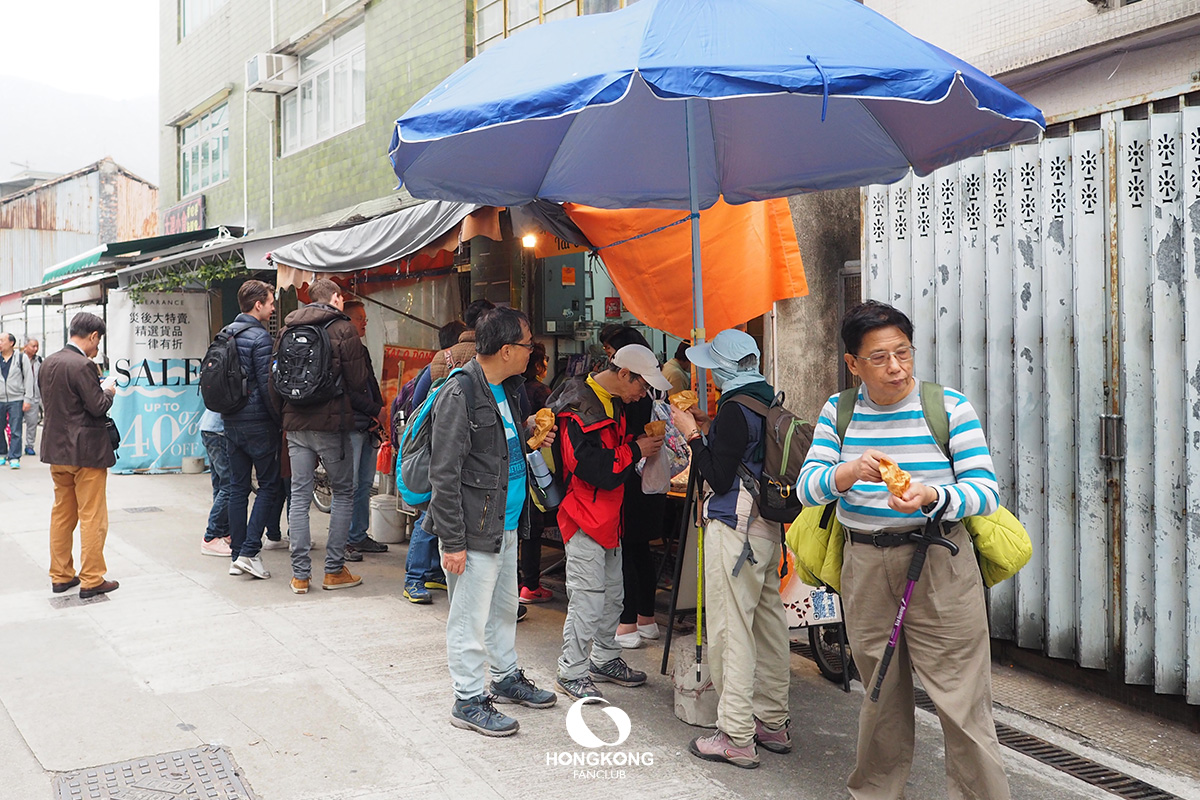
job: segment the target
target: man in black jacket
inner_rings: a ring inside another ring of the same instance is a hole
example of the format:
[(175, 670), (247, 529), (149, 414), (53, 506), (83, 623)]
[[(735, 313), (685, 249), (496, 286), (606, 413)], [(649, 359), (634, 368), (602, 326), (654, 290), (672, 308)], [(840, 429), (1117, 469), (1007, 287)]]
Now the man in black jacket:
[[(223, 417), (230, 472), (230, 493), (228, 503), (230, 545), (232, 561), (229, 575), (249, 574), (261, 580), (271, 577), (261, 560), (262, 536), (269, 514), (275, 509), (280, 473), (280, 431), (278, 415), (269, 399), (268, 388), (273, 357), (272, 339), (264, 324), (274, 315), (275, 301), (271, 287), (262, 281), (248, 280), (238, 289), (238, 301), (241, 312), (234, 320), (235, 340), (243, 373), (247, 380), (248, 402), (241, 410)], [(247, 512), (252, 467), (257, 478), (258, 489), (248, 524)]]

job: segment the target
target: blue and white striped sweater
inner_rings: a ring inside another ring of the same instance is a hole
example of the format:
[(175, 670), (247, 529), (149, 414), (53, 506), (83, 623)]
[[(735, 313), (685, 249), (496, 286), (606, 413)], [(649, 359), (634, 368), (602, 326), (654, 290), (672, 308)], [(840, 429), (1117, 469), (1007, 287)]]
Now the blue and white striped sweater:
[(916, 385), (907, 398), (891, 406), (878, 406), (868, 398), (864, 387), (860, 389), (844, 442), (839, 441), (837, 430), (837, 394), (832, 395), (823, 408), (814, 431), (814, 438), (798, 480), (797, 489), (805, 506), (822, 505), (838, 500), (837, 517), (843, 525), (859, 530), (874, 531), (909, 529), (925, 520), (921, 513), (904, 514), (889, 508), (886, 484), (858, 481), (845, 493), (838, 493), (834, 484), (834, 471), (840, 463), (853, 461), (871, 447), (884, 453), (912, 475), (913, 480), (936, 488), (948, 500), (943, 518), (948, 521), (994, 512), (999, 505), (998, 486), (992, 461), (976, 412), (964, 395), (947, 387), (944, 396), (950, 427), (949, 446), (953, 467), (942, 451), (925, 421)]

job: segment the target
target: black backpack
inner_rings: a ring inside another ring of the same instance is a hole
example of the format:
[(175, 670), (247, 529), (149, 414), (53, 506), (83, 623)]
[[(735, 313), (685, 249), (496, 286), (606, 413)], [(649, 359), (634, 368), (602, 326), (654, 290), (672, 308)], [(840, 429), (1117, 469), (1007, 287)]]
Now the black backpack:
[(242, 367), (235, 336), (252, 326), (248, 322), (229, 324), (217, 334), (207, 351), (200, 372), (200, 387), (205, 407), (216, 413), (233, 414), (244, 408), (248, 401), (250, 392), (247, 377)]
[(341, 375), (334, 375), (332, 346), (327, 329), (330, 324), (343, 318), (338, 316), (322, 324), (302, 324), (287, 328), (280, 337), (272, 371), (273, 382), (276, 390), (283, 400), (297, 406), (316, 405), (327, 402), (343, 392)]

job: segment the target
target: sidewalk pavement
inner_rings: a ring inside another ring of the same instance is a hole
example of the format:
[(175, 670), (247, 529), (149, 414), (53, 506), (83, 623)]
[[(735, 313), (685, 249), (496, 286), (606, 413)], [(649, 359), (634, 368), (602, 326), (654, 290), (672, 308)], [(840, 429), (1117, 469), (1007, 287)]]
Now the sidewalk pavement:
[[(735, 798), (844, 799), (844, 779), (852, 767), (861, 685), (849, 696), (824, 679), (809, 660), (793, 656), (792, 715), (795, 752), (781, 756), (762, 751), (762, 768), (751, 771), (700, 761), (686, 752), (689, 739), (705, 733), (674, 718), (671, 678), (658, 675), (661, 645), (626, 652), (628, 663), (652, 676), (644, 688), (601, 686), (607, 698), (631, 717), (632, 733), (615, 751), (653, 755), (636, 766), (579, 768), (556, 763), (553, 754), (586, 752), (566, 734), (566, 700), (545, 711), (506, 706), (523, 726), (518, 736), (494, 740), (449, 726), (451, 694), (445, 656), (446, 596), (436, 591), (433, 606), (414, 606), (402, 599), (404, 545), (350, 566), (365, 582), (350, 590), (292, 595), (287, 551), (263, 552), (270, 580), (228, 576), (226, 561), (198, 553), (211, 493), (208, 475), (109, 476), (110, 529), (106, 551), (110, 578), (122, 582), (119, 591), (91, 601), (50, 593), (46, 528), (53, 494), (47, 467), (30, 456), (18, 472), (0, 468), (0, 560), (7, 578), (0, 586), (0, 797), (49, 798), (54, 774), (209, 744), (224, 746), (253, 795), (264, 800), (374, 800), (428, 795), (479, 798)], [(552, 603), (532, 607), (517, 632), (521, 666), (541, 687), (552, 688), (566, 602), (560, 590)], [(1005, 757), (1015, 797), (1070, 800), (1113, 796), (1006, 749)], [(918, 744), (908, 798), (945, 797), (941, 733), (934, 716), (918, 711)], [(600, 738), (612, 741), (616, 727), (597, 709), (588, 709), (586, 720)], [(1196, 793), (1200, 783), (1147, 766), (1143, 770)], [(1064, 739), (1077, 753), (1084, 746), (1063, 729), (1045, 725), (1036, 735)], [(312, 509), (314, 539), (322, 542), (328, 517)], [(1000, 712), (1016, 727), (1032, 719), (1017, 712)]]

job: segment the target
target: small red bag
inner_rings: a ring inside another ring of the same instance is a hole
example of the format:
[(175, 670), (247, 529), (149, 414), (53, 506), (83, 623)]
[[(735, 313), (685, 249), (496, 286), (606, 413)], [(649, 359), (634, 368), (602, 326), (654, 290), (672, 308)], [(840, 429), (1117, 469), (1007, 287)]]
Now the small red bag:
[(380, 447), (377, 458), (377, 472), (385, 474), (393, 474), (395, 465), (395, 456), (393, 448), (390, 442), (384, 442)]

